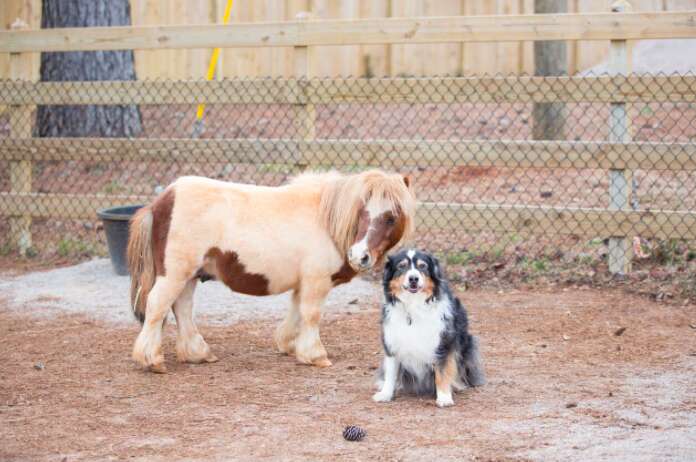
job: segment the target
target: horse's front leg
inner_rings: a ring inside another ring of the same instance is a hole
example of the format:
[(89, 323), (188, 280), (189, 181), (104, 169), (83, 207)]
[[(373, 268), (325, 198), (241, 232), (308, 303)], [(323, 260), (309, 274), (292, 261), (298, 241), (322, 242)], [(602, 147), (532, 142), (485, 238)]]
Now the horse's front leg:
[(300, 318), (300, 292), (298, 288), (292, 292), (292, 299), (291, 306), (288, 311), (285, 318), (275, 331), (275, 341), (278, 349), (281, 353), (288, 354), (293, 354), (295, 351), (295, 341), (299, 333), (301, 319)]
[(321, 367), (327, 367), (332, 365), (327, 356), (327, 353), (321, 341), (319, 333), (319, 325), (321, 317), (321, 310), (323, 303), (331, 288), (331, 281), (317, 280), (303, 280), (300, 291), (299, 297), (300, 301), (299, 305), (300, 323), (299, 333), (295, 341), (295, 354), (298, 361), (302, 363), (315, 365)]

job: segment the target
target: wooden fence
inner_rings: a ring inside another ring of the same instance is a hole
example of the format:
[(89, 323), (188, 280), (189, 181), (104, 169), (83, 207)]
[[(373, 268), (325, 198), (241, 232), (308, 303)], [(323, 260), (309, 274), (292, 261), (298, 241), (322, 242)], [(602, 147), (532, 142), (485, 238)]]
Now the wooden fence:
[[(532, 41), (487, 43), (463, 42), (433, 45), (423, 44), (418, 45), (406, 44), (350, 45), (338, 47), (318, 47), (315, 51), (318, 75), (327, 76), (470, 75), (523, 73), (532, 74), (534, 69)], [(263, 1), (236, 1), (232, 10), (231, 23), (292, 21), (299, 12), (308, 12), (317, 19), (356, 19), (401, 17), (503, 15), (532, 14), (535, 0), (267, 0)], [(132, 25), (139, 26), (170, 24), (219, 24), (227, 0), (131, 0)], [(218, 78), (268, 76), (292, 77), (294, 72), (293, 48), (237, 48), (223, 49)], [(210, 54), (209, 49), (188, 49), (158, 50), (135, 50), (136, 72), (139, 79), (196, 79), (204, 76)], [(568, 43), (568, 64), (569, 74), (588, 69), (605, 60), (608, 54), (608, 42), (579, 40)], [(9, 27), (19, 17), (33, 29), (40, 29), (41, 0), (2, 0), (0, 11), (0, 29)], [(631, 0), (634, 11), (651, 12), (696, 9), (696, 0)], [(593, 13), (608, 11), (608, 0), (568, 0), (568, 13)], [(0, 79), (9, 76), (7, 59), (0, 54)], [(38, 56), (29, 61), (27, 75), (38, 75)]]
[[(10, 107), (10, 138), (0, 140), (0, 160), (10, 161), (11, 192), (0, 193), (0, 202), (11, 217), (13, 239), (22, 249), (32, 244), (29, 229), (32, 217), (93, 218), (96, 208), (148, 200), (138, 196), (44, 194), (31, 191), (31, 161), (42, 160), (126, 159), (148, 161), (167, 161), (198, 151), (202, 163), (212, 142), (217, 145), (229, 162), (252, 162), (270, 143), (282, 146), (288, 163), (310, 165), (349, 161), (351, 165), (381, 165), (385, 158), (408, 153), (406, 162), (425, 163), (438, 162), (438, 153), (444, 153), (458, 165), (485, 165), (509, 167), (603, 168), (609, 171), (608, 209), (596, 209), (510, 205), (483, 205), (436, 203), (422, 203), (419, 212), (423, 226), (487, 229), (521, 233), (563, 233), (589, 237), (610, 236), (610, 269), (614, 272), (630, 271), (632, 233), (663, 238), (696, 239), (696, 212), (632, 210), (628, 202), (632, 169), (696, 170), (696, 144), (631, 142), (626, 105), (637, 102), (696, 101), (696, 77), (622, 77), (630, 72), (626, 40), (696, 37), (696, 12), (624, 13), (489, 17), (434, 17), (339, 21), (302, 21), (222, 26), (145, 26), (81, 29), (23, 30), (0, 32), (0, 53), (10, 53), (11, 77), (20, 79), (21, 59), (27, 52), (120, 49), (171, 49), (205, 47), (293, 47), (295, 81), (252, 80), (207, 82), (103, 82), (65, 83), (1, 82), (0, 100)], [(315, 139), (315, 105), (328, 102), (383, 103), (423, 103), (417, 85), (448, 85), (442, 102), (545, 102), (582, 101), (606, 103), (611, 107), (610, 133), (621, 133), (605, 142), (484, 141), (441, 141), (379, 140), (354, 142)], [(464, 41), (577, 40), (610, 40), (610, 77), (539, 77), (358, 80), (341, 78), (328, 87), (308, 78), (316, 75), (315, 46), (351, 44), (416, 44)], [(300, 138), (267, 140), (251, 139), (204, 140), (182, 139), (31, 139), (31, 127), (19, 126), (37, 104), (149, 104), (238, 103), (235, 84), (258, 95), (258, 102), (292, 104)], [(57, 205), (72, 203), (69, 213)]]

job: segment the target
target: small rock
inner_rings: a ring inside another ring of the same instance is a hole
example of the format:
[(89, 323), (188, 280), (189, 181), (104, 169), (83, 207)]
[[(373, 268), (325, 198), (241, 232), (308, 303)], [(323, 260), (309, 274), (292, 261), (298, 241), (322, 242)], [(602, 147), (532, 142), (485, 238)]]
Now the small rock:
[(45, 369), (45, 365), (41, 362), (38, 362), (33, 365), (34, 369), (39, 370), (43, 370)]
[(357, 298), (355, 299), (354, 299), (348, 302), (349, 305), (353, 305), (358, 303), (359, 300)]
[(620, 336), (626, 331), (626, 327), (622, 327), (618, 329), (614, 332), (615, 337), (616, 336)]
[(578, 404), (574, 402), (570, 402), (565, 405), (565, 407), (569, 409), (571, 408), (575, 408), (579, 405)]
[(564, 341), (566, 341), (570, 340), (570, 337), (569, 336), (564, 334), (562, 337)]
[(689, 326), (690, 328), (695, 329), (696, 329), (696, 323), (690, 323)]

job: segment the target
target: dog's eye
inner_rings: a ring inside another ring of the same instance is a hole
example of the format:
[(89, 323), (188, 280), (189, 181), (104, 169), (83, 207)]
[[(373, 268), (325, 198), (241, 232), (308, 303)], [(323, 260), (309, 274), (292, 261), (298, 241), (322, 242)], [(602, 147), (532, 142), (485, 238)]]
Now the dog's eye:
[(399, 270), (403, 270), (404, 269), (408, 266), (408, 262), (406, 260), (402, 260), (402, 261), (398, 263), (397, 267)]
[(417, 264), (417, 268), (422, 271), (428, 270), (427, 269), (427, 265), (425, 262), (421, 261), (420, 260)]

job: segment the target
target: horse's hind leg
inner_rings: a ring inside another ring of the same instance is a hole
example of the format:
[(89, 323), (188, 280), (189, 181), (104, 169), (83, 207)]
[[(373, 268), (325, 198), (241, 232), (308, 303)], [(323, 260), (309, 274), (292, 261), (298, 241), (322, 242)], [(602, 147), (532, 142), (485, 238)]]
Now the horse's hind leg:
[(178, 333), (176, 345), (177, 359), (181, 362), (198, 363), (207, 362), (214, 362), (218, 360), (211, 352), (209, 347), (198, 330), (193, 320), (193, 297), (197, 282), (197, 279), (191, 279), (186, 284), (183, 290), (172, 306), (177, 323)]
[(135, 361), (154, 372), (161, 373), (166, 372), (161, 345), (163, 322), (173, 303), (178, 298), (186, 283), (185, 279), (181, 280), (168, 275), (158, 277), (148, 296), (144, 323), (135, 343), (132, 356)]
[(295, 351), (295, 341), (299, 333), (301, 319), (300, 316), (300, 292), (299, 289), (292, 291), (292, 302), (284, 320), (277, 328), (275, 334), (275, 341), (278, 349), (281, 353), (288, 354), (293, 354)]
[(302, 363), (315, 365), (321, 367), (328, 367), (332, 364), (328, 358), (327, 353), (321, 341), (319, 333), (319, 326), (322, 305), (331, 287), (330, 283), (323, 280), (303, 280), (300, 293), (300, 330), (295, 342), (295, 354), (298, 361)]

